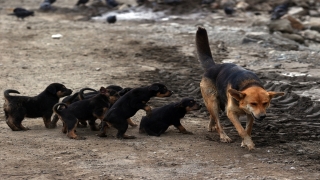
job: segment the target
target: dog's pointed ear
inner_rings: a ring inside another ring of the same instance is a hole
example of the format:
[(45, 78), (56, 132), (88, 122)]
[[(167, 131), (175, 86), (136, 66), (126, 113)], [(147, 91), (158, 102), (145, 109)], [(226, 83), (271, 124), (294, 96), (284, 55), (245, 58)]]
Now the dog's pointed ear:
[(157, 85), (151, 85), (149, 88), (150, 91), (158, 91), (159, 90), (159, 86)]
[(283, 92), (276, 92), (270, 91), (268, 92), (270, 99), (271, 99), (276, 97), (285, 95), (285, 93)]
[(57, 92), (56, 88), (53, 86), (51, 85), (47, 87), (46, 90), (47, 91), (52, 94), (56, 94)]
[(234, 89), (229, 89), (228, 92), (232, 97), (238, 101), (239, 101), (245, 97), (246, 95), (246, 94), (241, 92)]

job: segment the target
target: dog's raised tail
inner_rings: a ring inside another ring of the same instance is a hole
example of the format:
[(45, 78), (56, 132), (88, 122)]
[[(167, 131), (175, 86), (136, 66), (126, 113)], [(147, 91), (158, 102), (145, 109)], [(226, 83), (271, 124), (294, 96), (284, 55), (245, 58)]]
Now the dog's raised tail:
[(58, 103), (54, 105), (53, 108), (54, 113), (58, 114), (59, 115), (61, 110), (64, 109), (68, 108), (67, 104), (63, 103)]
[(11, 97), (10, 94), (10, 93), (14, 93), (19, 94), (21, 93), (15, 90), (9, 89), (7, 90), (4, 91), (4, 96), (7, 100), (8, 99)]
[(198, 57), (202, 67), (206, 70), (207, 69), (214, 65), (215, 65), (215, 63), (212, 56), (207, 33), (206, 29), (202, 27), (198, 27), (198, 29), (196, 33), (196, 45)]

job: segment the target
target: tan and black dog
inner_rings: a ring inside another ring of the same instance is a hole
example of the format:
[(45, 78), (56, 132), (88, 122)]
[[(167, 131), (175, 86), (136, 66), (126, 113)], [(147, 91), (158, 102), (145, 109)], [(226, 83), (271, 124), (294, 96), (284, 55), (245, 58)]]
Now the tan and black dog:
[[(215, 128), (220, 135), (221, 142), (231, 142), (231, 140), (224, 131), (220, 123), (219, 116), (219, 111), (221, 110), (226, 111), (228, 117), (235, 127), (237, 131), (243, 140), (241, 145), (242, 147), (246, 146), (250, 150), (254, 149), (254, 144), (251, 138), (252, 127), (254, 120), (262, 121), (266, 116), (266, 110), (269, 106), (271, 99), (275, 97), (284, 95), (284, 92), (273, 92), (265, 90), (260, 80), (254, 73), (232, 63), (216, 64), (213, 59), (210, 48), (207, 32), (204, 28), (199, 27), (196, 34), (196, 44), (199, 61), (205, 71), (200, 84), (201, 91), (204, 102), (210, 114), (209, 132)], [(246, 128), (244, 130), (238, 118), (243, 115), (247, 116)]]
[(52, 83), (42, 92), (38, 95), (33, 97), (23, 96), (12, 96), (8, 93), (13, 93), (20, 94), (18, 91), (9, 89), (4, 91), (5, 102), (3, 106), (6, 118), (6, 123), (13, 131), (28, 130), (29, 128), (24, 127), (21, 123), (25, 117), (32, 118), (42, 117), (46, 128), (48, 128), (51, 121), (51, 117), (53, 113), (52, 107), (57, 103), (58, 103), (60, 98), (66, 96), (70, 95), (73, 91), (71, 89), (67, 89), (63, 84), (57, 83)]

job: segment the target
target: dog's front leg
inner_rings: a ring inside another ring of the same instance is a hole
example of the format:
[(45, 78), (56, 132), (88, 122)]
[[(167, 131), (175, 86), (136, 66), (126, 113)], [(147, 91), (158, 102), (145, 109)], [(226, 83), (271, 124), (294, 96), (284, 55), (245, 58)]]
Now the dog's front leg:
[[(245, 130), (250, 137), (251, 137), (252, 128), (253, 126), (254, 118), (251, 116), (253, 115), (247, 114), (247, 119), (246, 126)], [(245, 147), (246, 146), (246, 142), (245, 144), (244, 139), (241, 144), (241, 147)]]
[(232, 110), (228, 110), (227, 113), (227, 115), (228, 117), (235, 127), (239, 134), (243, 139), (241, 146), (247, 146), (249, 150), (250, 150), (254, 149), (254, 145), (255, 146), (252, 140), (251, 139), (250, 135), (248, 135), (247, 131), (243, 128), (239, 120), (239, 115), (235, 114)]

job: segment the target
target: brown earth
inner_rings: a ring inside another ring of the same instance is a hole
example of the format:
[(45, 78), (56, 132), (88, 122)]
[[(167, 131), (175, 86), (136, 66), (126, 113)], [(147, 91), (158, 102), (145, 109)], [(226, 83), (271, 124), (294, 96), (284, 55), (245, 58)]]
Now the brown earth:
[[(74, 9), (75, 2), (59, 0), (54, 4), (58, 10), (51, 12), (36, 11), (36, 15), (22, 21), (8, 15), (10, 9), (18, 6), (36, 10), (41, 2), (28, 0), (10, 1), (1, 1), (0, 20), (1, 29), (0, 50), (0, 85), (2, 93), (5, 89), (16, 89), (23, 95), (33, 96), (39, 93), (50, 83), (59, 82), (76, 91), (84, 87), (91, 87), (97, 89), (103, 86), (114, 84), (124, 87), (135, 87), (147, 85), (154, 82), (162, 82), (175, 92), (174, 96), (164, 99), (154, 98), (149, 103), (153, 108), (178, 100), (184, 97), (193, 97), (202, 103), (199, 87), (202, 71), (196, 57), (194, 45), (194, 36), (198, 25), (206, 27), (210, 36), (210, 42), (216, 61), (231, 61), (255, 71), (266, 84), (266, 88), (272, 90), (285, 91), (288, 95), (274, 100), (265, 121), (255, 123), (253, 131), (253, 140), (257, 147), (252, 152), (240, 147), (241, 140), (233, 126), (222, 113), (222, 119), (226, 132), (232, 139), (232, 143), (221, 143), (216, 132), (207, 132), (208, 114), (205, 108), (187, 115), (181, 123), (195, 135), (182, 135), (172, 127), (164, 134), (159, 137), (146, 136), (138, 133), (138, 128), (129, 127), (127, 133), (138, 138), (131, 140), (119, 140), (115, 138), (116, 130), (111, 128), (106, 138), (99, 138), (88, 128), (77, 129), (78, 134), (88, 139), (80, 141), (68, 139), (61, 131), (61, 121), (56, 129), (46, 129), (41, 119), (24, 119), (23, 124), (32, 130), (21, 132), (14, 132), (6, 125), (3, 111), (0, 120), (0, 144), (1, 154), (0, 169), (1, 179), (309, 179), (320, 179), (320, 143), (319, 106), (317, 100), (319, 100), (319, 52), (308, 48), (298, 51), (280, 51), (271, 46), (263, 47), (256, 44), (241, 44), (244, 31), (252, 31), (250, 19), (245, 17), (244, 13), (234, 17), (225, 17), (220, 11), (214, 14), (203, 12), (194, 16), (183, 15), (179, 18), (173, 18), (168, 21), (120, 21), (111, 25), (101, 21), (88, 20), (87, 15), (95, 11), (86, 8)], [(312, 76), (287, 77), (282, 73), (297, 72), (311, 74)], [(273, 68), (280, 62), (276, 58), (283, 55), (287, 56), (287, 61), (281, 61), (281, 69)], [(144, 112), (140, 110), (132, 119), (138, 124)], [(52, 39), (51, 36), (58, 33), (64, 36), (60, 39)]]

